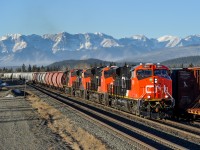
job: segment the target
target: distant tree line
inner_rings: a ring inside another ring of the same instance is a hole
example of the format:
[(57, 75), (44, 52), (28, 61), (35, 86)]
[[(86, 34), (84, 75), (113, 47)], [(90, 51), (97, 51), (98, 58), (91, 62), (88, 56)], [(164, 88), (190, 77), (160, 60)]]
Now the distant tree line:
[(52, 67), (46, 66), (47, 67), (34, 65), (31, 66), (30, 63), (27, 67), (24, 63), (22, 66), (15, 69), (11, 68), (9, 68), (9, 69), (5, 67), (1, 68), (0, 67), (0, 72), (2, 73), (17, 72), (41, 72), (56, 71), (60, 71), (64, 69), (57, 66), (50, 66)]
[[(73, 67), (69, 65), (61, 66), (63, 67), (53, 65), (51, 66), (44, 66), (30, 65), (30, 63), (27, 67), (25, 64), (21, 64), (23, 65), (14, 69), (12, 68), (5, 68), (7, 67), (0, 68), (0, 73), (18, 72), (41, 72), (58, 71), (66, 71), (66, 70), (74, 68), (79, 69), (86, 69), (94, 67), (105, 66), (107, 65), (103, 62), (97, 63), (96, 62), (92, 64), (82, 63), (80, 63), (73, 66)], [(114, 62), (110, 62), (109, 66), (114, 66), (117, 64)]]
[(168, 60), (161, 63), (170, 67), (177, 68), (182, 67), (180, 68), (195, 67), (199, 67), (200, 65), (200, 56), (187, 56), (189, 57), (184, 57)]

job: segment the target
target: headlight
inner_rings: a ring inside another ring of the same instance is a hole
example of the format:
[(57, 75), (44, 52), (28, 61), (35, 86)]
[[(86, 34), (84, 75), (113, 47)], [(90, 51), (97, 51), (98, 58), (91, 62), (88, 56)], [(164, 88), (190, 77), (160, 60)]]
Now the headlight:
[(148, 95), (147, 98), (150, 99), (151, 97), (152, 96)]
[(170, 96), (166, 95), (165, 94), (165, 98), (168, 98)]

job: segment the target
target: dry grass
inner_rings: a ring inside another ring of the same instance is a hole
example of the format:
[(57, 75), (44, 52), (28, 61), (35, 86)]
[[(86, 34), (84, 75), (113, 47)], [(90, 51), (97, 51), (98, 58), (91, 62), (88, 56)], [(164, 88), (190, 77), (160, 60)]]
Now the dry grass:
[(47, 121), (47, 123), (48, 127), (52, 129), (53, 132), (59, 134), (73, 149), (78, 150), (82, 149), (86, 150), (90, 149), (91, 150), (98, 149), (102, 150), (106, 149), (105, 145), (102, 142), (92, 135), (88, 133), (88, 132), (81, 128), (76, 126), (70, 119), (65, 116), (59, 111), (41, 100), (41, 99), (32, 93), (29, 92), (28, 100), (30, 100), (33, 107), (37, 109), (41, 117)]

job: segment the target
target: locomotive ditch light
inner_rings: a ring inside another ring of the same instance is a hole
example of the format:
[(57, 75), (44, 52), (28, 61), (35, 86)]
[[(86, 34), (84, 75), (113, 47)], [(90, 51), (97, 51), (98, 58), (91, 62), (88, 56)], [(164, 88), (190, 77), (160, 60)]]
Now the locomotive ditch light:
[(152, 96), (148, 95), (147, 98), (150, 99), (151, 97)]
[(157, 63), (156, 66), (157, 68), (161, 68), (163, 66), (159, 63)]
[(170, 96), (166, 95), (165, 94), (165, 98), (168, 98)]

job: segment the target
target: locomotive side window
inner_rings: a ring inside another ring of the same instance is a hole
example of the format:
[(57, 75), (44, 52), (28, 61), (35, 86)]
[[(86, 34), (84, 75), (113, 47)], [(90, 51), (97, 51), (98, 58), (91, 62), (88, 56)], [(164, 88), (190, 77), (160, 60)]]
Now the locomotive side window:
[(144, 70), (140, 69), (142, 70), (137, 70), (137, 71), (136, 75), (137, 73), (137, 77), (139, 80), (150, 77), (151, 75), (152, 77), (152, 70)]
[(92, 74), (90, 68), (88, 71), (87, 69), (84, 73), (84, 77), (86, 77), (84, 78), (91, 77)]
[(115, 75), (116, 73), (117, 72), (113, 69), (109, 69), (111, 70), (104, 71), (104, 77), (107, 78)]
[(71, 72), (71, 77), (73, 77), (77, 76), (77, 72), (76, 71), (72, 71), (74, 72)]
[(155, 71), (154, 69), (154, 74), (155, 76), (159, 76), (170, 79), (169, 75), (167, 70), (163, 69), (156, 69)]

